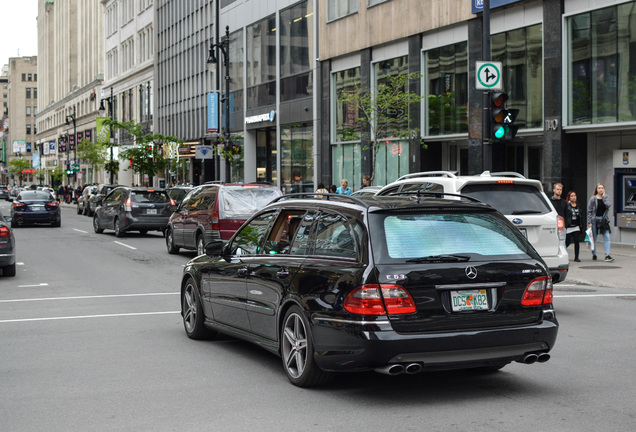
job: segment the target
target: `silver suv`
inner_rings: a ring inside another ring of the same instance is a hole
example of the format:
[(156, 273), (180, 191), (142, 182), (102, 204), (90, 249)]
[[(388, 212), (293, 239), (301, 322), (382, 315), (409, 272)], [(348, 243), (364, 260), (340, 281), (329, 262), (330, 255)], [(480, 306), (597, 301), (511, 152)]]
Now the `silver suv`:
[(563, 218), (558, 215), (538, 180), (528, 179), (518, 173), (510, 172), (491, 173), (486, 171), (480, 175), (468, 176), (459, 176), (449, 171), (431, 171), (409, 174), (401, 177), (396, 181), (382, 188), (376, 195), (408, 194), (444, 192), (468, 195), (490, 205), (506, 216), (526, 237), (548, 265), (555, 283), (565, 281), (569, 268), (569, 258), (564, 242), (566, 232)]

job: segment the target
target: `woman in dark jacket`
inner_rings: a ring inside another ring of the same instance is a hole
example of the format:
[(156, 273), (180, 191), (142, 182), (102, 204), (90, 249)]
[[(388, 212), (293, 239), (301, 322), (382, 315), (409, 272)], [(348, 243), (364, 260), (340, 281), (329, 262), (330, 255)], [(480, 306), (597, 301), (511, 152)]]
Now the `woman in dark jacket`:
[(566, 232), (566, 249), (570, 244), (574, 243), (575, 262), (580, 262), (579, 256), (580, 250), (580, 241), (584, 231), (584, 219), (577, 201), (577, 196), (574, 191), (570, 191), (567, 195), (567, 202), (565, 214)]
[(592, 229), (594, 241), (594, 247), (592, 251), (593, 256), (593, 260), (597, 260), (596, 249), (598, 244), (597, 241), (599, 230), (603, 236), (605, 256), (605, 261), (610, 262), (615, 260), (610, 256), (610, 232), (609, 210), (611, 206), (610, 196), (606, 195), (604, 185), (599, 183), (595, 188), (594, 195), (590, 198), (587, 209), (587, 218), (588, 226)]

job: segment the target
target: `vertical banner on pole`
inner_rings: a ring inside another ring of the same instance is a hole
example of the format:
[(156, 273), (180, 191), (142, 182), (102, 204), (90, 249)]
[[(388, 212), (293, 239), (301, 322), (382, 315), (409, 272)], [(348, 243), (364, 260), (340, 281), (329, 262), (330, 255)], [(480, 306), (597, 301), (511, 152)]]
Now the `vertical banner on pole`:
[(207, 125), (207, 133), (219, 133), (219, 92), (209, 92), (207, 95), (208, 112)]

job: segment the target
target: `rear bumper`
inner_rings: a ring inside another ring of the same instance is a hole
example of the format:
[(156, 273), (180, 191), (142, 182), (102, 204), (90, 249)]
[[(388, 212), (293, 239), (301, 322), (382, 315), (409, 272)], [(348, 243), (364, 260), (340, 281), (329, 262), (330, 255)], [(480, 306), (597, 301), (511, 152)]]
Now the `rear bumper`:
[(164, 231), (167, 227), (169, 219), (169, 216), (149, 216), (139, 217), (135, 218), (128, 214), (125, 219), (125, 226), (121, 228), (126, 231), (133, 230), (153, 230)]
[(60, 215), (59, 211), (55, 212), (16, 212), (13, 216), (13, 221), (14, 221), (20, 224), (33, 223), (54, 223), (60, 219)]
[(444, 370), (475, 367), (507, 363), (513, 361), (520, 361), (529, 353), (546, 353), (551, 350), (555, 343), (558, 331), (558, 323), (553, 312), (549, 311), (541, 322), (533, 325), (514, 327), (455, 332), (441, 332), (425, 334), (406, 334), (393, 331), (388, 320), (374, 323), (354, 324), (318, 316), (312, 318), (314, 334), (315, 361), (321, 369), (332, 371), (351, 371), (377, 369), (395, 363), (420, 363), (424, 370)]
[(2, 267), (15, 264), (15, 254), (13, 253), (4, 253), (0, 252), (0, 267)]

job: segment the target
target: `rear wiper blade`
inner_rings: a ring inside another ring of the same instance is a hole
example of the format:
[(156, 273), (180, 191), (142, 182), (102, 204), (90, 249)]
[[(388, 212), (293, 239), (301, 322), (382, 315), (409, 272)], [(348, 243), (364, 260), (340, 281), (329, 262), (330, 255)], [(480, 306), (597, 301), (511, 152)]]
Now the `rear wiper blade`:
[(540, 214), (543, 212), (539, 210), (531, 210), (527, 209), (529, 210), (516, 210), (512, 212), (513, 215), (532, 214)]
[(434, 255), (423, 257), (408, 259), (407, 258), (406, 262), (417, 262), (421, 263), (426, 262), (462, 262), (470, 260), (470, 256), (453, 254), (447, 255)]

